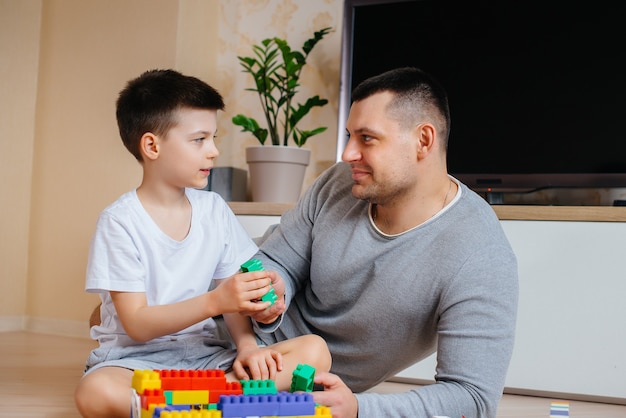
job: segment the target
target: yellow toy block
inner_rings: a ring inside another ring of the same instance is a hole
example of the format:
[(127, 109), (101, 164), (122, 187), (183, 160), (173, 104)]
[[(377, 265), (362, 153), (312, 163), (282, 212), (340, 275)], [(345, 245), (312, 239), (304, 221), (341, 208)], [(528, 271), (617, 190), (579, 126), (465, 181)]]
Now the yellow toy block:
[(204, 409), (202, 410), (180, 411), (164, 411), (160, 413), (160, 418), (222, 418), (221, 411), (217, 410), (208, 410)]
[(163, 392), (168, 405), (204, 405), (209, 404), (209, 390), (177, 390), (167, 391), (167, 390)]
[(132, 381), (132, 388), (140, 395), (142, 395), (145, 389), (161, 389), (161, 381), (159, 373), (151, 370), (134, 370)]
[(319, 405), (317, 405), (315, 409), (315, 418), (332, 418), (330, 407)]

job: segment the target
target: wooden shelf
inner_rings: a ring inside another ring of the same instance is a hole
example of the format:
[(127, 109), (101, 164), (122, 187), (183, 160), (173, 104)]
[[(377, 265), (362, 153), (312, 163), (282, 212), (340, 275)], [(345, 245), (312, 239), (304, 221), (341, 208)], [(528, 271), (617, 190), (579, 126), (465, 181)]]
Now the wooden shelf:
[[(545, 206), (523, 205), (493, 205), (492, 207), (501, 220), (530, 220), (553, 221), (580, 221), (603, 222), (626, 222), (626, 207), (602, 206)], [(228, 202), (235, 215), (281, 216), (284, 211), (294, 206), (294, 203), (252, 202)]]
[(250, 215), (273, 216), (281, 216), (283, 212), (289, 209), (295, 205), (295, 203), (285, 203), (263, 202), (227, 202), (236, 215)]
[(499, 205), (493, 205), (492, 207), (501, 220), (533, 220), (556, 221), (581, 221), (604, 222), (626, 222), (626, 207), (602, 206), (553, 206)]

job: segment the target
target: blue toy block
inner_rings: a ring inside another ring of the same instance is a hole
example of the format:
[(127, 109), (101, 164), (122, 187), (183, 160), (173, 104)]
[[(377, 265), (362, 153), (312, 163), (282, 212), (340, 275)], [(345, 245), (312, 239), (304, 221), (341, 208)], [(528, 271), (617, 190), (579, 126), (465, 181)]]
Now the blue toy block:
[(223, 418), (256, 416), (269, 416), (280, 415), (280, 407), (276, 397), (279, 395), (222, 395), (218, 403), (217, 409), (221, 411)]
[(293, 393), (283, 392), (278, 395), (280, 410), (280, 416), (313, 416), (316, 412), (316, 406), (311, 393), (299, 393), (295, 394)]
[(241, 395), (221, 396), (217, 407), (222, 413), (222, 418), (227, 418), (253, 416), (314, 416), (316, 412), (316, 407), (313, 397), (310, 393), (300, 393), (296, 394), (287, 392), (281, 392), (275, 395)]

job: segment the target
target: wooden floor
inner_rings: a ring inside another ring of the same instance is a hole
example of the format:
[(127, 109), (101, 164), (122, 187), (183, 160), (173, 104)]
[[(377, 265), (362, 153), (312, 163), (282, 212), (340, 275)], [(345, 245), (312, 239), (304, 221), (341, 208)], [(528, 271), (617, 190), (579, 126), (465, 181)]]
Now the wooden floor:
[[(87, 355), (95, 343), (90, 340), (20, 332), (0, 332), (0, 417), (20, 418), (25, 417), (71, 418), (79, 416), (73, 404), (73, 391), (82, 373), (83, 365)], [(504, 395), (499, 408), (498, 418), (548, 418), (552, 399), (523, 396)], [(612, 405), (575, 401), (570, 401), (570, 418), (626, 418), (626, 405)], [(373, 388), (374, 392), (385, 393), (402, 392), (413, 386), (405, 384), (388, 382)]]

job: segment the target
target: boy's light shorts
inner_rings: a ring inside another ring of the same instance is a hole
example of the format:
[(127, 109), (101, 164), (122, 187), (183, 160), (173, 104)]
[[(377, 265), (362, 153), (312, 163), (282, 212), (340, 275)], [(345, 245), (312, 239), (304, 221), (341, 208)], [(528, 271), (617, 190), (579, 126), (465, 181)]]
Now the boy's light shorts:
[(221, 369), (226, 371), (230, 369), (235, 359), (237, 354), (230, 341), (217, 339), (206, 335), (195, 335), (154, 343), (123, 347), (98, 347), (91, 352), (86, 363), (85, 374), (102, 367), (109, 366), (115, 366), (135, 370), (206, 370)]

